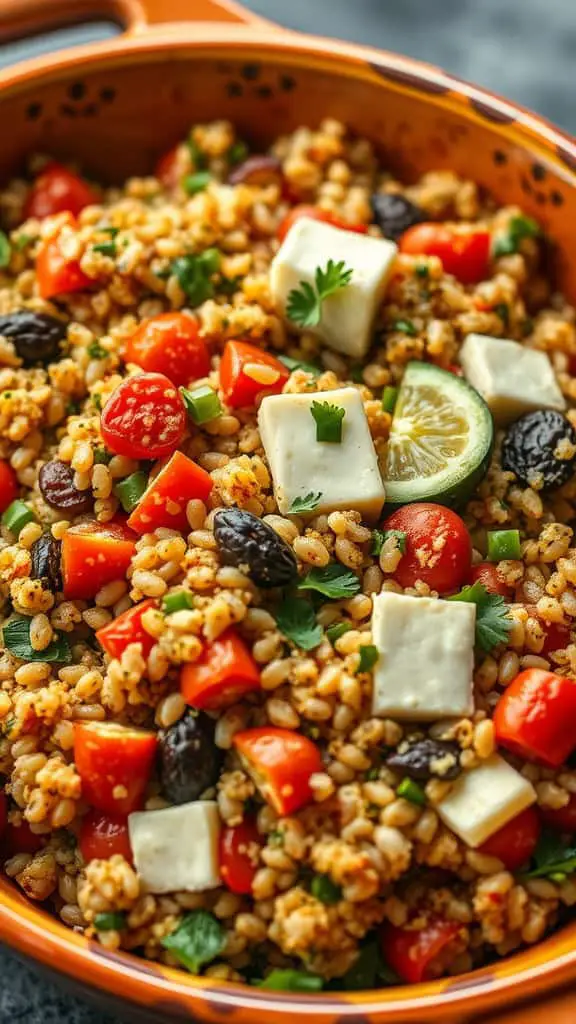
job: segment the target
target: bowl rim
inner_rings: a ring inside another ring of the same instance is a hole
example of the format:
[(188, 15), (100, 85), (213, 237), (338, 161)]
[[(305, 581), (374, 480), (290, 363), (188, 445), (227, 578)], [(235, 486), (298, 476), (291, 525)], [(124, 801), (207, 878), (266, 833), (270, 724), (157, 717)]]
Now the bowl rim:
[[(576, 978), (576, 943), (561, 943), (563, 952), (535, 962), (528, 949), (500, 962), (515, 965), (497, 977), (487, 968), (436, 982), (355, 993), (330, 993), (314, 996), (274, 993), (242, 985), (199, 978), (123, 952), (111, 953), (94, 941), (73, 932), (51, 914), (13, 894), (8, 881), (0, 877), (0, 941), (62, 975), (76, 978), (121, 1000), (174, 1012), (192, 1010), (204, 1020), (215, 1019), (211, 1005), (222, 1014), (231, 1012), (231, 1007), (276, 1014), (277, 1024), (291, 1024), (294, 1018), (342, 1024), (360, 1024), (365, 1014), (383, 1024), (401, 1018), (406, 1023), (421, 1024), (424, 1012), (444, 1011), (451, 1016), (465, 1010), (477, 1014), (486, 1009), (495, 1010), (511, 998), (517, 1001)], [(132, 31), (117, 37), (33, 58), (0, 70), (0, 89), (7, 95), (68, 76), (71, 69), (87, 72), (162, 59), (168, 51), (174, 59), (242, 51), (298, 64), (312, 57), (343, 77), (384, 75), (390, 89), (410, 93), (434, 105), (436, 93), (468, 120), (487, 119), (493, 131), (529, 150), (549, 164), (572, 188), (576, 188), (576, 139), (525, 108), (423, 62), (376, 48), (302, 34), (266, 25), (241, 25), (180, 22)], [(537, 944), (541, 951), (558, 940), (550, 937)], [(568, 929), (576, 934), (576, 924)]]

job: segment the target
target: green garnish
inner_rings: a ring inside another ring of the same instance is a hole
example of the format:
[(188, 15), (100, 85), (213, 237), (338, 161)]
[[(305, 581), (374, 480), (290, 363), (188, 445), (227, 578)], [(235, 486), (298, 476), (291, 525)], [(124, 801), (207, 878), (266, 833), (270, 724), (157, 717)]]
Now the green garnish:
[(364, 645), (358, 648), (359, 659), (359, 663), (355, 673), (358, 674), (371, 671), (378, 660), (379, 654), (375, 645)]
[(227, 155), (228, 162), (232, 165), (238, 164), (245, 160), (248, 155), (249, 151), (247, 144), (243, 140), (238, 140), (232, 144), (228, 150)]
[(383, 547), (385, 539), (385, 532), (375, 528), (372, 533), (372, 544), (370, 553), (375, 556), (379, 556)]
[(11, 256), (11, 245), (8, 236), (2, 231), (0, 231), (0, 268), (4, 268), (9, 265)]
[(107, 357), (109, 353), (100, 345), (98, 341), (94, 341), (87, 347), (87, 352), (90, 358), (99, 360)]
[(118, 483), (114, 487), (114, 493), (119, 500), (123, 508), (127, 513), (131, 513), (135, 509), (142, 497), (148, 485), (148, 479), (147, 474), (142, 471), (137, 471)]
[(56, 639), (51, 642), (47, 647), (40, 651), (35, 650), (32, 646), (30, 640), (30, 619), (25, 616), (18, 616), (6, 623), (2, 629), (4, 645), (14, 656), (25, 661), (70, 663), (72, 659), (72, 653), (67, 638), (62, 634), (58, 634)]
[(184, 177), (182, 185), (183, 184), (184, 189), (188, 195), (192, 196), (204, 190), (213, 179), (211, 173), (208, 171), (198, 171)]
[(321, 322), (322, 302), (349, 284), (351, 280), (353, 272), (352, 268), (346, 268), (344, 261), (335, 262), (329, 259), (325, 269), (317, 267), (315, 273), (315, 287), (305, 281), (300, 281), (300, 289), (294, 289), (288, 294), (287, 311), (288, 318), (298, 325), (304, 328), (315, 327)]
[(416, 336), (418, 332), (412, 321), (405, 319), (396, 319), (392, 325), (392, 330), (400, 332), (412, 337)]
[(187, 141), (187, 146), (195, 168), (198, 170), (205, 168), (208, 161), (207, 155), (202, 151), (191, 135)]
[(24, 526), (35, 519), (35, 515), (29, 505), (19, 499), (15, 499), (4, 512), (1, 519), (2, 525), (12, 532), (17, 535)]
[(495, 646), (506, 641), (512, 628), (512, 619), (508, 616), (507, 607), (502, 595), (489, 593), (479, 581), (472, 585), (464, 587), (460, 593), (446, 599), (453, 601), (462, 601), (476, 604), (476, 643), (484, 652), (489, 653)]
[(171, 265), (171, 271), (177, 278), (180, 286), (192, 306), (198, 306), (215, 295), (215, 287), (210, 277), (218, 271), (220, 264), (220, 255), (217, 249), (210, 248), (199, 254), (188, 254), (174, 259)]
[(333, 882), (329, 875), (322, 874), (317, 874), (312, 878), (311, 885), (311, 892), (313, 896), (321, 902), (327, 905), (331, 905), (339, 902), (342, 897), (342, 891), (341, 887)]
[[(97, 411), (101, 411), (102, 407), (102, 395), (99, 393), (95, 393), (91, 395), (91, 400), (93, 404)], [(72, 410), (70, 414), (80, 411), (77, 406)]]
[(322, 627), (317, 623), (313, 608), (306, 600), (289, 596), (276, 608), (275, 617), (278, 626), (283, 635), (296, 646), (306, 651), (311, 650), (319, 645), (323, 637)]
[(34, 237), (22, 231), (13, 241), (13, 246), (17, 251), (21, 251), (27, 247), (27, 245), (34, 241)]
[(350, 367), (349, 375), (351, 380), (356, 383), (363, 383), (363, 369), (362, 365), (358, 364)]
[(518, 529), (509, 529), (505, 530), (489, 531), (487, 535), (487, 559), (494, 562), (505, 559), (518, 560), (521, 558), (521, 554), (520, 535)]
[(299, 589), (315, 591), (330, 599), (338, 599), (351, 597), (358, 593), (361, 588), (361, 584), (357, 575), (350, 569), (343, 567), (339, 562), (334, 562), (322, 567), (312, 568), (298, 584)]
[(404, 555), (406, 551), (406, 533), (395, 529), (383, 531), (375, 529), (372, 535), (372, 543), (371, 554), (376, 556), (380, 555), (385, 542), (390, 538), (394, 537), (397, 542), (397, 546)]
[(493, 311), (499, 316), (503, 323), (504, 327), (507, 327), (509, 324), (509, 307), (507, 303), (502, 302), (497, 304), (493, 307)]
[(419, 277), (425, 279), (429, 277), (429, 268), (428, 264), (417, 264), (414, 268), (414, 273)]
[(383, 961), (379, 943), (375, 938), (369, 937), (360, 948), (358, 957), (354, 964), (342, 978), (335, 979), (334, 988), (345, 991), (358, 991), (367, 990), (398, 983), (399, 979)]
[(197, 974), (202, 966), (212, 961), (221, 953), (225, 943), (225, 934), (223, 926), (214, 915), (204, 910), (195, 910), (185, 915), (176, 929), (169, 935), (161, 940), (161, 944), (167, 949), (178, 959), (180, 963), (193, 973)]
[(332, 625), (326, 629), (326, 635), (333, 646), (340, 637), (353, 628), (351, 624), (347, 622), (340, 622)]
[(252, 983), (263, 989), (276, 991), (299, 992), (318, 992), (322, 990), (324, 982), (321, 977), (303, 970), (291, 969), (275, 969), (262, 981)]
[(316, 424), (316, 439), (319, 442), (336, 443), (341, 443), (343, 421), (347, 411), (343, 408), (326, 402), (313, 401), (310, 408), (311, 414)]
[(426, 796), (421, 786), (419, 786), (417, 782), (407, 777), (401, 781), (396, 790), (397, 796), (401, 797), (419, 806), (424, 806), (426, 803)]
[(167, 595), (163, 598), (162, 605), (162, 610), (166, 616), (181, 610), (187, 610), (193, 607), (193, 595), (184, 590), (180, 591)]
[(117, 252), (116, 247), (116, 242), (112, 240), (92, 245), (92, 250), (108, 257), (115, 257)]
[(316, 378), (322, 373), (322, 369), (314, 364), (282, 354), (276, 356), (284, 366), (292, 372), (299, 369), (310, 374)]
[(524, 239), (538, 237), (541, 233), (540, 228), (536, 221), (531, 218), (524, 215), (519, 215), (511, 218), (508, 224), (506, 233), (495, 238), (493, 246), (493, 256), (498, 257), (515, 253), (519, 251), (520, 244)]
[(237, 276), (233, 278), (222, 277), (216, 286), (218, 293), (229, 297), (235, 294), (238, 290), (242, 281), (242, 276)]
[(121, 912), (111, 912), (107, 913), (100, 913), (95, 916), (94, 921), (95, 928), (99, 931), (122, 931), (126, 926), (126, 915)]
[(558, 833), (544, 829), (541, 835), (533, 855), (534, 866), (528, 873), (527, 878), (562, 876), (562, 882), (567, 875), (576, 871), (576, 844), (567, 844), (563, 842)]
[(182, 387), (180, 391), (186, 410), (193, 421), (197, 426), (214, 419), (222, 413), (222, 407), (217, 393), (209, 385), (202, 385), (192, 390), (188, 390)]
[(288, 513), (295, 514), (314, 511), (317, 507), (322, 497), (322, 492), (309, 492), (308, 494), (294, 499), (289, 508)]
[(109, 225), (97, 225), (97, 230), (103, 233), (108, 234), (111, 238), (115, 238), (118, 234), (121, 228), (115, 226)]
[(383, 391), (382, 398), (382, 409), (386, 412), (393, 413), (398, 397), (398, 387), (386, 386)]
[(104, 447), (97, 447), (94, 451), (94, 463), (99, 464), (108, 465), (113, 457), (113, 453), (109, 451)]

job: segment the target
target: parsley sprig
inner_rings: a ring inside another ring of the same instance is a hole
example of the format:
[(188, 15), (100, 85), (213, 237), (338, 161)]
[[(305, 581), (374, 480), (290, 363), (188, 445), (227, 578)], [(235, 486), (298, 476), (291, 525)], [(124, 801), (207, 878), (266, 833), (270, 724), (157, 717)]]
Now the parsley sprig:
[(298, 586), (300, 590), (312, 590), (330, 599), (342, 599), (351, 597), (358, 593), (361, 587), (360, 578), (351, 570), (344, 567), (338, 562), (333, 562), (324, 567), (313, 568), (299, 581)]
[(518, 252), (521, 242), (526, 238), (536, 238), (541, 234), (539, 226), (536, 221), (529, 217), (524, 215), (518, 215), (511, 218), (507, 226), (507, 230), (505, 234), (497, 236), (493, 244), (493, 255), (496, 257), (512, 254)]
[(529, 878), (545, 877), (552, 878), (552, 880), (563, 881), (565, 876), (576, 872), (576, 845), (572, 843), (566, 844), (556, 832), (544, 830), (541, 835), (533, 855), (533, 868), (527, 873)]
[(467, 602), (476, 604), (476, 644), (486, 653), (490, 653), (493, 648), (499, 644), (506, 641), (512, 628), (512, 620), (509, 616), (505, 602), (501, 595), (489, 593), (479, 581), (470, 586), (465, 586), (459, 593), (447, 599)]
[(288, 318), (302, 328), (316, 327), (320, 323), (322, 311), (322, 303), (328, 298), (345, 287), (350, 283), (353, 272), (352, 268), (347, 268), (344, 261), (335, 262), (329, 259), (324, 270), (318, 266), (315, 272), (314, 287), (307, 281), (300, 281), (300, 287), (291, 291), (288, 296), (287, 309)]
[(311, 414), (316, 424), (316, 439), (318, 442), (341, 443), (343, 422), (346, 412), (344, 408), (325, 402), (313, 401), (310, 408)]
[(288, 510), (290, 514), (295, 514), (314, 511), (316, 509), (322, 498), (322, 492), (311, 492), (301, 497), (295, 498), (291, 504)]
[(317, 623), (315, 614), (311, 604), (304, 599), (293, 597), (287, 597), (276, 609), (275, 616), (278, 626), (283, 635), (296, 646), (306, 651), (311, 650), (319, 645), (323, 637), (322, 627)]

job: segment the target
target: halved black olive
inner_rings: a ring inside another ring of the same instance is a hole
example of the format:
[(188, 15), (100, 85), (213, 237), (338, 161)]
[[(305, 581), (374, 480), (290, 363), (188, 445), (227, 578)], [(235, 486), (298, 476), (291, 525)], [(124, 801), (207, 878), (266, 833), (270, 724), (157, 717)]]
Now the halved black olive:
[(214, 532), (222, 561), (226, 564), (245, 570), (251, 579), (259, 586), (264, 588), (285, 586), (295, 581), (298, 575), (298, 570), (296, 558), (291, 548), (271, 527), (254, 515), (244, 510), (233, 508), (219, 510), (214, 516)]
[(448, 780), (453, 779), (460, 774), (461, 768), (459, 759), (460, 749), (457, 743), (437, 740), (428, 737), (412, 741), (408, 739), (400, 744), (399, 748), (386, 759), (386, 764), (390, 767), (401, 770), (407, 776), (417, 780), (426, 781), (434, 777)]
[(59, 358), (61, 351), (60, 344), (67, 334), (67, 326), (65, 322), (51, 315), (24, 309), (0, 316), (0, 334), (13, 342), (17, 354), (23, 361), (25, 365), (46, 364)]
[[(517, 479), (523, 486), (533, 486), (544, 491), (557, 488), (568, 482), (576, 470), (576, 432), (567, 417), (558, 411), (549, 409), (540, 409), (522, 416), (508, 427), (502, 445), (502, 468), (514, 472)], [(562, 457), (564, 444), (566, 457)]]
[(223, 751), (216, 747), (214, 740), (214, 722), (204, 713), (193, 714), (189, 713), (168, 729), (162, 730), (158, 733), (159, 753), (159, 774), (162, 791), (165, 797), (174, 804), (181, 804), (195, 800), (207, 789), (215, 785), (218, 779), (223, 758)]

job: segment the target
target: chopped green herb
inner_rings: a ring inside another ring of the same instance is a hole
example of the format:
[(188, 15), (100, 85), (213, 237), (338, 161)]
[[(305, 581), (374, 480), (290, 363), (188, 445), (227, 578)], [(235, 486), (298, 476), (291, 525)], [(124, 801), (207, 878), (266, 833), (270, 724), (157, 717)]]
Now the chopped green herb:
[(193, 595), (183, 589), (179, 591), (169, 594), (164, 597), (162, 603), (162, 609), (165, 615), (169, 615), (181, 610), (187, 610), (193, 607)]
[(378, 529), (374, 529), (372, 533), (372, 544), (370, 553), (374, 556), (379, 556), (382, 550), (385, 538), (385, 532)]
[(322, 497), (322, 492), (309, 492), (308, 494), (294, 499), (289, 508), (288, 513), (295, 514), (314, 511), (317, 507)]
[(110, 225), (97, 225), (97, 230), (104, 233), (108, 234), (111, 238), (115, 238), (118, 234), (120, 230), (118, 227)]
[(527, 238), (537, 238), (541, 233), (540, 228), (536, 221), (531, 218), (524, 215), (519, 215), (511, 218), (507, 226), (507, 230), (505, 234), (497, 236), (493, 245), (493, 256), (498, 257), (518, 252), (521, 242)]
[(22, 231), (13, 241), (13, 246), (17, 251), (21, 251), (25, 249), (31, 242), (35, 241), (34, 237)]
[(321, 902), (327, 905), (331, 905), (339, 902), (342, 897), (342, 890), (340, 886), (333, 882), (329, 875), (323, 874), (317, 874), (312, 878), (311, 885), (311, 892), (313, 896)]
[(122, 931), (126, 926), (126, 915), (121, 912), (111, 912), (107, 913), (100, 913), (95, 916), (94, 921), (95, 928), (99, 931)]
[(532, 878), (539, 877), (551, 877), (555, 875), (565, 876), (576, 872), (576, 844), (563, 842), (558, 833), (550, 830), (544, 830), (540, 837), (533, 856), (534, 867), (528, 873), (528, 877)]
[(519, 560), (521, 557), (521, 552), (520, 535), (518, 529), (510, 529), (506, 530), (489, 531), (487, 535), (487, 559), (490, 561), (499, 561), (504, 559)]
[(419, 278), (423, 279), (427, 279), (429, 276), (429, 268), (428, 264), (417, 264), (414, 268), (414, 272)]
[(315, 975), (303, 970), (291, 969), (275, 969), (262, 981), (254, 983), (259, 987), (266, 990), (296, 992), (318, 992), (322, 990), (324, 982), (320, 976)]
[(4, 268), (9, 265), (11, 256), (11, 245), (8, 236), (2, 231), (0, 231), (0, 268)]
[(207, 156), (200, 148), (192, 136), (191, 134), (187, 141), (189, 152), (196, 170), (204, 169), (206, 167), (208, 160)]
[(192, 306), (198, 306), (214, 296), (215, 290), (211, 277), (219, 269), (220, 257), (219, 251), (211, 247), (200, 254), (189, 254), (176, 258), (171, 265), (171, 269), (177, 278), (181, 288)]
[(495, 313), (499, 316), (503, 323), (504, 327), (508, 327), (509, 323), (509, 307), (507, 303), (502, 302), (497, 304), (493, 307)]
[(108, 257), (115, 257), (117, 252), (116, 243), (114, 240), (104, 242), (95, 244), (92, 246), (92, 250)]
[(512, 619), (509, 617), (504, 599), (501, 595), (488, 593), (486, 589), (479, 581), (472, 585), (464, 587), (459, 594), (451, 596), (447, 600), (465, 601), (476, 604), (476, 643), (485, 653), (489, 653), (497, 645), (506, 641), (512, 628)]
[(323, 372), (321, 367), (311, 363), (282, 354), (278, 355), (279, 361), (283, 363), (286, 368), (292, 372), (298, 369), (310, 374), (316, 378)]
[(113, 453), (109, 451), (104, 447), (99, 447), (94, 450), (94, 463), (108, 465), (113, 457)]
[(338, 639), (353, 628), (351, 624), (347, 622), (340, 622), (332, 625), (326, 629), (326, 634), (333, 646)]
[(249, 151), (247, 144), (243, 140), (238, 140), (232, 144), (228, 150), (227, 155), (228, 162), (232, 165), (236, 165), (244, 161), (248, 155)]
[(316, 424), (316, 439), (319, 442), (336, 443), (341, 443), (342, 439), (342, 427), (346, 412), (344, 408), (325, 402), (312, 401), (310, 412)]
[(350, 379), (355, 383), (363, 383), (363, 367), (359, 364), (350, 367)]
[(12, 532), (17, 535), (24, 526), (35, 519), (35, 515), (29, 505), (19, 499), (15, 499), (7, 508), (4, 512), (1, 519), (2, 525)]
[(362, 991), (381, 987), (384, 985), (397, 984), (399, 980), (383, 961), (379, 943), (375, 938), (369, 937), (360, 948), (359, 954), (354, 964), (343, 977), (335, 980), (334, 987), (346, 991)]
[(358, 593), (361, 588), (360, 580), (354, 572), (337, 562), (333, 562), (323, 567), (317, 567), (310, 570), (298, 585), (300, 590), (313, 590), (330, 599), (338, 599), (351, 597)]
[(127, 513), (131, 513), (136, 507), (140, 501), (148, 485), (148, 479), (147, 474), (142, 471), (137, 471), (115, 485), (113, 490), (115, 495), (119, 500), (123, 508)]
[(88, 347), (87, 351), (90, 358), (99, 360), (107, 357), (109, 353), (100, 345), (98, 341), (93, 341)]
[(319, 645), (323, 637), (322, 627), (317, 623), (313, 608), (306, 600), (292, 597), (288, 597), (276, 608), (275, 617), (278, 626), (283, 635), (295, 645), (303, 650), (311, 650)]
[(235, 294), (239, 289), (242, 279), (241, 275), (233, 278), (221, 277), (220, 281), (216, 285), (218, 293), (229, 297)]
[(357, 670), (356, 669), (357, 674), (371, 671), (378, 660), (379, 654), (375, 645), (364, 645), (358, 648), (359, 662)]
[(211, 173), (208, 171), (198, 171), (184, 177), (183, 184), (184, 189), (188, 195), (192, 196), (204, 190), (213, 179)]
[(391, 414), (394, 412), (398, 396), (398, 387), (386, 386), (383, 391), (382, 398), (382, 410)]
[(407, 777), (401, 781), (396, 790), (398, 796), (403, 798), (416, 805), (423, 806), (426, 804), (426, 796), (421, 786), (417, 782)]
[(317, 326), (321, 321), (322, 302), (329, 297), (348, 285), (352, 279), (353, 269), (346, 268), (344, 260), (337, 263), (329, 259), (325, 269), (317, 267), (315, 274), (315, 288), (306, 281), (300, 281), (300, 289), (294, 289), (288, 294), (287, 312), (288, 318), (298, 325), (304, 328)]
[(413, 337), (417, 335), (417, 330), (412, 321), (405, 319), (398, 319), (393, 322), (392, 327), (393, 330), (400, 332)]
[[(91, 395), (91, 400), (93, 404), (97, 411), (101, 411), (102, 407), (102, 395), (99, 393), (95, 393)], [(74, 411), (78, 412), (78, 407)]]
[(396, 540), (396, 547), (400, 550), (402, 554), (406, 553), (407, 536), (405, 532), (398, 530), (393, 529), (384, 531), (373, 530), (373, 541), (372, 554), (376, 555), (380, 555), (385, 542), (392, 538)]
[(214, 389), (207, 385), (203, 385), (191, 390), (184, 388), (180, 388), (180, 392), (187, 412), (196, 425), (200, 425), (214, 419), (222, 413), (222, 407), (219, 398)]
[(163, 946), (167, 949), (191, 972), (197, 974), (202, 966), (212, 961), (221, 953), (225, 943), (225, 934), (223, 926), (214, 915), (204, 910), (195, 910), (185, 915), (176, 929), (168, 936), (161, 940)]
[(17, 658), (27, 661), (71, 663), (72, 659), (72, 654), (67, 638), (60, 633), (47, 647), (40, 651), (35, 650), (32, 646), (30, 640), (30, 619), (24, 615), (13, 618), (4, 625), (2, 632), (5, 647)]

